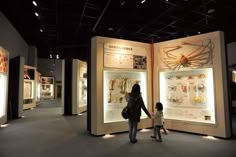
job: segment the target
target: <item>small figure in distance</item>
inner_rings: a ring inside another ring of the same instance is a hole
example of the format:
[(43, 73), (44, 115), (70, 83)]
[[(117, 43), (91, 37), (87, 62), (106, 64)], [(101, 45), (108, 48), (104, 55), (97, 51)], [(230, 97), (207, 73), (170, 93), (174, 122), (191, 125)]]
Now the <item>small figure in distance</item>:
[(142, 108), (146, 114), (147, 114), (150, 119), (151, 117), (151, 116), (144, 104), (143, 98), (142, 98), (140, 90), (140, 85), (138, 84), (134, 84), (132, 88), (131, 93), (129, 93), (128, 98), (128, 102), (127, 107), (128, 107), (130, 111), (130, 115), (128, 120), (129, 128), (129, 138), (131, 143), (135, 143), (139, 140), (136, 139), (137, 129), (138, 123), (140, 122), (141, 110)]
[[(152, 138), (155, 138), (157, 141), (162, 142), (161, 132), (160, 132), (162, 128), (164, 132), (166, 135), (167, 133), (167, 131), (164, 126), (163, 110), (163, 106), (161, 102), (157, 102), (156, 105), (156, 112), (153, 117), (154, 121), (154, 135), (150, 137)], [(157, 138), (157, 133), (159, 138), (158, 140)]]

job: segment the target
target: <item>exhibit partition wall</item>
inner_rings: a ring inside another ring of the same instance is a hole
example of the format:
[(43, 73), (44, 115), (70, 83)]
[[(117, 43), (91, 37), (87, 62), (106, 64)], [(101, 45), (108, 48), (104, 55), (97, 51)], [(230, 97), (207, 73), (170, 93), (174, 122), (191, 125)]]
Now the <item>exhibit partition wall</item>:
[(86, 111), (87, 109), (87, 63), (83, 61), (75, 59), (73, 59), (72, 62), (72, 91), (73, 89), (72, 96), (72, 105), (74, 109), (71, 110), (74, 110), (73, 114), (79, 114)]
[(169, 129), (202, 134), (226, 138), (231, 136), (230, 129), (229, 111), (227, 81), (226, 59), (224, 45), (224, 36), (222, 32), (215, 32), (168, 41), (155, 44), (154, 73), (155, 87), (155, 100), (163, 103), (164, 109), (165, 127)]
[(50, 77), (42, 76), (41, 79), (41, 99), (54, 99), (54, 77)]
[(11, 58), (9, 64), (9, 77), (8, 96), (8, 120), (13, 119), (21, 118), (23, 113), (23, 102), (24, 84), (24, 70), (25, 58), (21, 56), (16, 56), (18, 57)]
[(23, 103), (23, 107), (24, 111), (26, 109), (30, 109), (36, 107), (36, 76), (35, 77), (36, 73), (36, 68), (34, 67), (29, 66), (25, 65), (24, 68), (24, 90), (23, 99), (24, 97)]
[[(110, 38), (100, 37), (93, 37), (92, 40), (91, 67), (91, 134), (96, 135), (100, 135), (119, 132), (128, 131), (128, 121), (122, 118), (121, 113), (122, 109), (127, 105), (127, 97), (130, 92), (133, 85), (137, 82), (141, 87), (141, 91), (144, 102), (150, 112), (152, 107), (151, 100), (151, 81), (147, 81), (151, 79), (151, 69), (150, 44)], [(138, 126), (140, 128), (146, 128), (152, 126), (152, 121), (147, 117), (143, 111), (142, 112), (141, 120)]]
[(1, 125), (7, 122), (7, 108), (8, 86), (8, 80), (9, 62), (9, 53), (4, 48), (0, 47), (0, 125)]

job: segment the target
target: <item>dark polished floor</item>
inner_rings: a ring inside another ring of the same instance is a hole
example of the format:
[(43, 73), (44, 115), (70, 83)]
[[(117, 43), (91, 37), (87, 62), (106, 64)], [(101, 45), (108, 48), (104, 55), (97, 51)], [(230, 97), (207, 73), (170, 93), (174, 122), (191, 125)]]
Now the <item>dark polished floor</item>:
[[(161, 143), (150, 139), (150, 135), (152, 134), (152, 130), (146, 130), (138, 132), (138, 143), (134, 144), (129, 143), (127, 133), (122, 133), (107, 137), (95, 137), (90, 135), (86, 130), (86, 114), (75, 116), (61, 116), (61, 112), (60, 101), (42, 102), (36, 109), (24, 111), (24, 118), (8, 122), (8, 127), (0, 128), (0, 157), (68, 157), (72, 156), (95, 157), (111, 157), (131, 156), (140, 157), (144, 156), (151, 157), (157, 156), (166, 157), (235, 157), (236, 155), (236, 140), (235, 136), (229, 139), (209, 139), (200, 135), (191, 134), (179, 132), (170, 131), (168, 135), (163, 135), (163, 142)], [(234, 126), (233, 124), (234, 136), (236, 131), (236, 121), (234, 116), (233, 120)]]

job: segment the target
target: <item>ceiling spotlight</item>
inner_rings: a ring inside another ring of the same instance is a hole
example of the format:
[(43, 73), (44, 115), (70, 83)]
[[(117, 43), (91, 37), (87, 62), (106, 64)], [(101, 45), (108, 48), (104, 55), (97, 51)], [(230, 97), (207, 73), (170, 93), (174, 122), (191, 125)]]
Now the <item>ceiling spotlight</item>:
[(200, 30), (198, 33), (199, 34), (201, 34)]
[(37, 5), (36, 1), (32, 1), (33, 5), (36, 6), (37, 6)]
[(215, 11), (215, 9), (210, 9), (206, 12), (209, 14), (216, 12)]
[(146, 0), (141, 0), (141, 2), (142, 4), (146, 2)]
[(113, 31), (115, 30), (111, 27), (109, 27), (108, 29), (109, 31)]
[(40, 29), (40, 32), (43, 32), (43, 29)]
[(35, 14), (35, 16), (39, 17), (39, 15), (36, 11)]
[(123, 5), (127, 2), (124, 0), (120, 0), (120, 4)]

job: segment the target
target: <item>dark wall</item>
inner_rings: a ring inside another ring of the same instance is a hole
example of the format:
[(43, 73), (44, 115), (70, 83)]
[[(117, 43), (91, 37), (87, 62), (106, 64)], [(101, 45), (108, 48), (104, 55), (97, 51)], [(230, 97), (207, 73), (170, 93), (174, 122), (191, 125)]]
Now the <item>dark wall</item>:
[(0, 10), (0, 45), (10, 53), (10, 58), (13, 58), (17, 56), (21, 56), (25, 58), (26, 63), (24, 64), (29, 64), (27, 63), (28, 59), (28, 56), (29, 46), (17, 31), (12, 25), (2, 12)]

